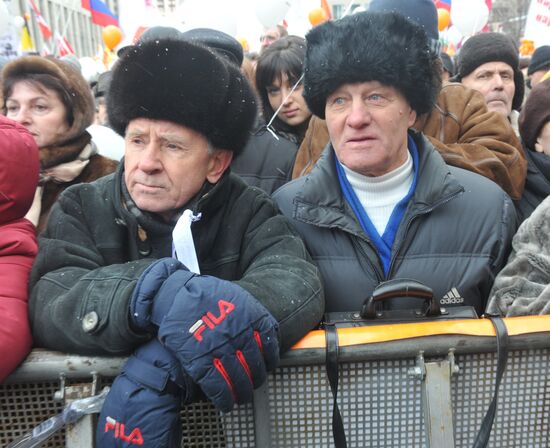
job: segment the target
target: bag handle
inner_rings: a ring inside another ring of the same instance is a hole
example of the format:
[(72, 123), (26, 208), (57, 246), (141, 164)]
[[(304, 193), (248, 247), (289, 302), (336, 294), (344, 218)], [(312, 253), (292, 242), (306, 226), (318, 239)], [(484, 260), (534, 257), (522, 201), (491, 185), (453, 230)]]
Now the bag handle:
[(425, 304), (425, 308), (422, 312), (424, 316), (441, 316), (441, 308), (438, 300), (434, 297), (433, 290), (422, 283), (412, 279), (393, 279), (379, 284), (374, 290), (371, 296), (365, 300), (361, 310), (361, 317), (365, 319), (374, 319), (377, 317), (376, 308), (376, 304), (383, 301), (395, 298), (401, 298), (405, 297), (423, 300)]
[(324, 324), (326, 343), (326, 369), (333, 398), (332, 430), (335, 448), (347, 448), (346, 437), (342, 419), (337, 401), (339, 377), (339, 343), (337, 330), (335, 324)]

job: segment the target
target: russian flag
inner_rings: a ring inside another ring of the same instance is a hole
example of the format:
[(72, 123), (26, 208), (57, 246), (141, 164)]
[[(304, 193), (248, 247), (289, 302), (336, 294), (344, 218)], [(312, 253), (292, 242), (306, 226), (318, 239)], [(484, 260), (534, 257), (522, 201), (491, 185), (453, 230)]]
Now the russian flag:
[(108, 25), (112, 25), (119, 26), (119, 22), (118, 18), (107, 6), (103, 1), (99, 0), (81, 0), (82, 7), (87, 10), (91, 12), (92, 22), (100, 26), (104, 27)]

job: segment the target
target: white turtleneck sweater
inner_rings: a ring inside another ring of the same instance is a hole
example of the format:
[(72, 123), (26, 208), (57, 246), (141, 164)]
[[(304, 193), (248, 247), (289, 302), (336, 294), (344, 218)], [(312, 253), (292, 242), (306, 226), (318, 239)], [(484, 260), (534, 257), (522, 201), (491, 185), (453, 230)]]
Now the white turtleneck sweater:
[(368, 177), (355, 172), (342, 165), (347, 178), (357, 197), (381, 237), (384, 233), (388, 222), (395, 207), (408, 193), (413, 181), (414, 175), (412, 158), (409, 151), (407, 154), (407, 159), (403, 165), (390, 172), (378, 177)]

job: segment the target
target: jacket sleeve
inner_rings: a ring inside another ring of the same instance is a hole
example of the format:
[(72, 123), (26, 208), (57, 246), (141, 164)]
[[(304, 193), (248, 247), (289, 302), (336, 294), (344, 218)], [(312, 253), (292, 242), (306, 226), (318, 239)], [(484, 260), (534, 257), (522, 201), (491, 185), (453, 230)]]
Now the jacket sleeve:
[(504, 117), (497, 113), (488, 110), (483, 97), (479, 92), (459, 85), (448, 85), (441, 91), (436, 108), (424, 123), (419, 119), (420, 126), (415, 126), (424, 133), (443, 157), (446, 163), (480, 174), (496, 182), (513, 200), (519, 200), (523, 191), (527, 169), (527, 162), (520, 143), (511, 126)]
[(520, 227), (512, 242), (512, 250), (507, 264), (497, 276), (494, 283), (487, 308), (489, 313), (507, 316), (534, 315), (550, 314), (550, 198), (546, 198), (527, 220)]
[(149, 337), (135, 333), (129, 326), (129, 300), (140, 274), (153, 261), (148, 259), (118, 264), (106, 263), (88, 226), (78, 190), (67, 189), (52, 209), (47, 228), (39, 240), (40, 250), (31, 274), (30, 289), (30, 319), (36, 346), (80, 354), (125, 354)]
[(324, 294), (320, 274), (310, 257), (303, 242), (284, 216), (280, 215), (276, 206), (272, 200), (263, 196), (258, 196), (254, 205), (255, 213), (249, 225), (241, 250), (241, 270), (244, 276), (236, 282), (261, 302), (279, 322), (281, 350), (283, 351), (289, 348), (319, 323), (324, 311)]
[(27, 306), (28, 292), (28, 279), (32, 264), (37, 252), (37, 245), (34, 226), (27, 219), (22, 219), (0, 227), (0, 316), (2, 316), (2, 325), (0, 325), (0, 383), (14, 370), (30, 351), (32, 342), (30, 329), (28, 321), (28, 310)]

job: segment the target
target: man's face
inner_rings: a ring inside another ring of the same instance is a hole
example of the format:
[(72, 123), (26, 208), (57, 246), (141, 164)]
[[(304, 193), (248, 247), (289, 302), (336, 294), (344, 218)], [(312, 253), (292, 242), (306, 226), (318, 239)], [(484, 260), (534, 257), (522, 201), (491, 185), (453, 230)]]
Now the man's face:
[(124, 166), (125, 170), (125, 182), (131, 197), (141, 210), (157, 213), (167, 220), (173, 216), (174, 212), (187, 203), (200, 189), (206, 180), (212, 183), (217, 182), (231, 161), (232, 153), (226, 150), (214, 150), (209, 152), (207, 139), (192, 129), (167, 121), (139, 118), (131, 121), (126, 129)]
[(489, 110), (500, 113), (505, 116), (508, 117), (512, 109), (512, 103), (515, 92), (514, 75), (514, 71), (511, 66), (503, 62), (489, 62), (479, 66), (471, 73), (462, 79), (462, 84), (468, 87), (476, 90), (483, 94)]
[(262, 34), (260, 38), (261, 45), (261, 49), (262, 51), (270, 45), (276, 41), (281, 38), (280, 33), (277, 27), (273, 27), (273, 28), (266, 29)]
[(394, 88), (374, 81), (360, 83), (342, 85), (328, 97), (325, 110), (326, 121), (331, 141), (340, 162), (353, 171), (368, 176), (377, 177), (396, 169), (406, 161), (408, 148), (407, 141), (407, 129), (415, 123), (416, 115), (403, 95)]

